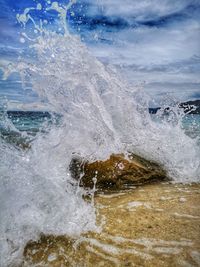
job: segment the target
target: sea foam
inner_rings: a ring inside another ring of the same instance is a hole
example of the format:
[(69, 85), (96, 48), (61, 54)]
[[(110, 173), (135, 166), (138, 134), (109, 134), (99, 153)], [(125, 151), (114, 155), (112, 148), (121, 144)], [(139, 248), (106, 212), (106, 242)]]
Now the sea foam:
[[(119, 77), (112, 67), (103, 64), (89, 52), (85, 44), (81, 42), (79, 37), (69, 33), (66, 21), (66, 13), (73, 3), (72, 0), (67, 7), (62, 6), (55, 2), (44, 7), (39, 4), (34, 7), (26, 8), (23, 13), (17, 15), (18, 22), (22, 24), (24, 28), (22, 34), (24, 43), (28, 44), (29, 49), (32, 59), (25, 55), (16, 62), (11, 63), (8, 68), (4, 70), (5, 78), (14, 72), (18, 72), (24, 84), (31, 83), (34, 91), (49, 104), (53, 111), (61, 115), (63, 120), (58, 124), (52, 124), (47, 133), (38, 133), (29, 150), (23, 151), (13, 147), (1, 140), (0, 147), (1, 154), (0, 167), (1, 178), (0, 183), (0, 213), (1, 223), (0, 227), (1, 241), (0, 250), (1, 266), (8, 266), (20, 262), (24, 246), (29, 239), (37, 239), (40, 233), (49, 234), (57, 234), (78, 235), (85, 231), (95, 229), (95, 214), (93, 204), (85, 203), (82, 198), (83, 190), (78, 187), (71, 178), (68, 168), (72, 155), (77, 154), (90, 160), (105, 159), (112, 153), (132, 151), (162, 164), (172, 179), (177, 182), (199, 182), (200, 177), (199, 164), (199, 148), (196, 141), (185, 134), (178, 120), (174, 123), (164, 122), (160, 123), (153, 121), (148, 111), (148, 98), (141, 89), (131, 88), (123, 81)], [(31, 11), (41, 12), (56, 11), (60, 20), (59, 27), (63, 28), (63, 34), (50, 30), (47, 20), (36, 23)], [(35, 29), (30, 32), (25, 29), (31, 25)]]

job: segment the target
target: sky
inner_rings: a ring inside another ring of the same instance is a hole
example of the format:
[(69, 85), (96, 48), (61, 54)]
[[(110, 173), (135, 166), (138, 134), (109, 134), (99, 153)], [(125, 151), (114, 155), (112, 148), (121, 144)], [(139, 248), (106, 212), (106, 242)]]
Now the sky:
[[(191, 99), (200, 99), (200, 0), (96, 0), (77, 0), (76, 2), (68, 13), (68, 23), (71, 33), (80, 35), (81, 39), (87, 46), (91, 53), (104, 63), (114, 65), (124, 78), (129, 82), (131, 86), (138, 86), (142, 85), (147, 93), (159, 103), (167, 96), (175, 98), (178, 101), (185, 101)], [(40, 2), (44, 7), (48, 1), (20, 0), (0, 0), (0, 66), (16, 61), (21, 52), (28, 53), (28, 51), (20, 41), (21, 26), (17, 22), (16, 15), (23, 12), (26, 7), (35, 6)], [(18, 75), (13, 75), (4, 81), (0, 72), (0, 103), (8, 99), (8, 106), (12, 109), (20, 108), (33, 109), (39, 109), (41, 105), (40, 101), (35, 93), (31, 90), (31, 85), (23, 89)], [(57, 18), (54, 13), (48, 17), (56, 28), (57, 22)], [(43, 19), (46, 15), (39, 13), (35, 15)], [(67, 1), (61, 0), (59, 4), (67, 3)]]

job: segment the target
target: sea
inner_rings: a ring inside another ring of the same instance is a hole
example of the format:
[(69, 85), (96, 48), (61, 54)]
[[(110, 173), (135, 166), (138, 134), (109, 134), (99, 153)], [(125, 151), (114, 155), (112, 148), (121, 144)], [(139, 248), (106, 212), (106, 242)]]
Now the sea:
[[(82, 43), (79, 37), (70, 33), (66, 23), (66, 14), (73, 2), (67, 6), (59, 6), (57, 2), (49, 3), (47, 7), (42, 8), (40, 4), (27, 8), (17, 16), (18, 23), (23, 24), (21, 42), (27, 44), (26, 51), (30, 51), (31, 58), (22, 54), (17, 62), (11, 62), (4, 72), (5, 79), (15, 71), (19, 74), (23, 83), (28, 83), (32, 85), (32, 90), (49, 104), (50, 110), (46, 111), (12, 111), (3, 109), (0, 113), (0, 266), (20, 266), (24, 247), (29, 240), (37, 240), (41, 233), (45, 234), (79, 236), (83, 233), (97, 230), (94, 203), (84, 201), (83, 196), (85, 192), (70, 175), (69, 166), (72, 156), (77, 155), (90, 161), (106, 159), (113, 153), (124, 153), (133, 152), (146, 158), (157, 162), (163, 166), (171, 180), (175, 183), (200, 183), (200, 115), (185, 114), (178, 106), (173, 106), (172, 111), (167, 116), (160, 111), (156, 114), (149, 114), (149, 98), (143, 90), (130, 87), (110, 65), (106, 66), (91, 54), (86, 45)], [(58, 14), (62, 31), (56, 31), (49, 27), (47, 22), (39, 22), (29, 15), (30, 12), (45, 12), (52, 10)], [(26, 30), (27, 22), (33, 23), (34, 31)]]
[[(15, 110), (5, 111), (1, 110), (0, 113), (0, 136), (2, 140), (11, 145), (17, 148), (27, 149), (31, 147), (31, 143), (37, 138), (37, 134), (47, 134), (53, 124), (59, 125), (62, 120), (62, 116), (59, 115), (52, 112), (44, 111), (23, 111)], [(185, 134), (191, 138), (196, 139), (200, 138), (200, 114), (184, 114), (181, 119), (181, 127)], [(157, 121), (158, 123), (162, 123), (165, 118), (166, 121), (169, 117), (168, 115), (152, 114), (151, 117), (153, 121)]]

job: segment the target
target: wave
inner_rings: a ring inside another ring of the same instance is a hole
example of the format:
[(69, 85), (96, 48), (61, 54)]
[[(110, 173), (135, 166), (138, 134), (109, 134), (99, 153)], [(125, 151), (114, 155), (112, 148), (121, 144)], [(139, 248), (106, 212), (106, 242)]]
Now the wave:
[[(132, 151), (162, 164), (174, 181), (179, 182), (200, 182), (199, 150), (197, 140), (186, 135), (181, 126), (182, 114), (175, 110), (173, 117), (160, 123), (153, 121), (148, 111), (148, 96), (141, 90), (131, 88), (121, 79), (112, 67), (103, 65), (98, 59), (91, 55), (86, 46), (81, 42), (79, 37), (68, 33), (66, 22), (66, 14), (73, 1), (66, 8), (55, 2), (47, 7), (42, 7), (39, 3), (36, 8), (26, 8), (24, 13), (17, 16), (19, 22), (25, 25), (32, 22), (34, 27), (34, 38), (23, 32), (23, 40), (29, 44), (30, 52), (34, 56), (33, 60), (23, 57), (16, 63), (9, 64), (9, 68), (4, 70), (5, 78), (12, 72), (18, 72), (21, 76), (23, 83), (29, 82), (36, 93), (49, 104), (56, 113), (63, 117), (59, 123), (49, 125), (48, 132), (38, 132), (31, 145), (31, 149), (25, 151), (18, 149), (1, 139), (0, 148), (1, 153), (0, 168), (1, 179), (0, 194), (1, 206), (0, 210), (1, 224), (0, 228), (1, 238), (1, 266), (7, 266), (20, 261), (24, 245), (28, 240), (37, 238), (40, 233), (49, 234), (64, 234), (75, 235), (95, 228), (95, 213), (93, 204), (84, 202), (82, 198), (84, 191), (75, 184), (70, 175), (68, 168), (72, 155), (76, 153), (90, 160), (105, 159), (112, 153)], [(40, 12), (52, 10), (57, 12), (60, 19), (60, 25), (63, 29), (64, 34), (49, 30), (46, 22), (36, 23), (31, 15), (32, 10)]]

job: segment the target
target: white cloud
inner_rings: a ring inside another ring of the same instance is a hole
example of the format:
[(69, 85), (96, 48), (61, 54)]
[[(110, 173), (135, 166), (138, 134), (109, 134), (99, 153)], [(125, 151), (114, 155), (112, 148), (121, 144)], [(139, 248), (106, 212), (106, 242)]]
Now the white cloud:
[[(96, 44), (88, 43), (93, 54), (105, 62), (119, 66), (120, 71), (129, 82), (134, 85), (140, 84), (145, 81), (146, 83), (145, 87), (147, 91), (158, 95), (163, 93), (170, 92), (174, 95), (182, 97), (188, 97), (194, 93), (198, 92), (200, 80), (199, 76), (200, 68), (200, 16), (191, 12), (189, 16), (180, 20), (172, 16), (169, 23), (162, 23), (156, 27), (150, 27), (138, 24), (136, 27), (126, 27), (119, 30), (109, 31), (99, 29), (99, 40)], [(130, 21), (130, 17), (136, 21), (158, 19), (163, 16), (168, 16), (178, 13), (184, 15), (188, 12), (187, 7), (190, 5), (199, 5), (198, 1), (182, 0), (178, 1), (164, 0), (143, 0), (139, 1), (133, 0), (126, 0), (122, 2), (115, 0), (101, 0), (97, 1), (88, 1), (94, 6), (90, 10), (90, 15), (105, 14), (108, 18), (117, 17)], [(102, 43), (100, 39), (109, 40)]]
[[(121, 71), (130, 82), (134, 84), (140, 83), (145, 80), (148, 85), (160, 85), (164, 83), (173, 83), (173, 87), (180, 91), (180, 87), (176, 84), (182, 84), (182, 88), (187, 88), (183, 86), (184, 82), (188, 86), (193, 83), (199, 84), (200, 80), (199, 76), (200, 68), (200, 50), (199, 46), (200, 40), (200, 16), (195, 11), (194, 6), (197, 5), (200, 9), (200, 4), (198, 0), (126, 0), (122, 1), (116, 0), (81, 0), (77, 3), (83, 3), (85, 2), (90, 4), (85, 15), (93, 18), (97, 15), (107, 16), (108, 20), (119, 18), (131, 23), (136, 22), (136, 27), (128, 26), (120, 28), (116, 25), (113, 29), (108, 26), (96, 28), (94, 31), (88, 30), (84, 30), (85, 41), (94, 55), (104, 62), (123, 67)], [(18, 50), (16, 46), (19, 40), (19, 35), (13, 26), (8, 23), (6, 27), (6, 19), (2, 19), (2, 23), (3, 27), (1, 36), (4, 40), (7, 33), (10, 40), (17, 40), (17, 42), (12, 41), (7, 45), (3, 44), (0, 48), (4, 53), (5, 46), (8, 53), (3, 55), (5, 59), (14, 59), (13, 53), (18, 54)], [(158, 20), (158, 27), (153, 27), (145, 26), (140, 22), (149, 20)], [(159, 24), (159, 19), (166, 16), (172, 16), (168, 22)], [(58, 26), (56, 19), (55, 22), (47, 27), (55, 29)], [(188, 6), (192, 6), (194, 12), (188, 11)], [(177, 18), (176, 14), (183, 15), (182, 19)], [(17, 47), (22, 50), (22, 44)], [(152, 89), (152, 92), (159, 92)], [(184, 16), (189, 12), (189, 16)], [(163, 85), (160, 90), (164, 90)], [(33, 27), (30, 24), (28, 28)]]
[(98, 43), (90, 47), (97, 57), (103, 57), (108, 59), (115, 64), (125, 64), (129, 65), (136, 64), (145, 66), (151, 64), (165, 64), (185, 60), (195, 55), (200, 54), (199, 44), (200, 42), (200, 25), (194, 21), (190, 21), (189, 23), (165, 28), (156, 28), (142, 27), (134, 29), (130, 28), (122, 31), (110, 33), (104, 33), (104, 37), (113, 40), (113, 45)]
[(179, 12), (185, 8), (190, 4), (198, 3), (198, 1), (192, 0), (177, 0), (175, 1), (169, 0), (122, 0), (124, 1), (119, 0), (88, 0), (84, 2), (92, 4), (89, 11), (91, 15), (96, 15), (102, 13), (108, 16), (119, 16), (127, 19), (131, 17), (135, 17), (138, 21), (140, 20), (156, 18), (160, 16), (166, 16), (170, 14)]

